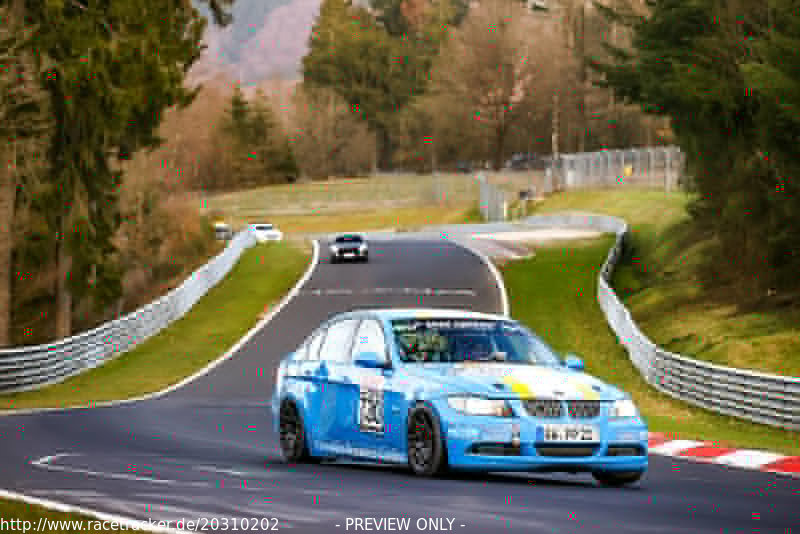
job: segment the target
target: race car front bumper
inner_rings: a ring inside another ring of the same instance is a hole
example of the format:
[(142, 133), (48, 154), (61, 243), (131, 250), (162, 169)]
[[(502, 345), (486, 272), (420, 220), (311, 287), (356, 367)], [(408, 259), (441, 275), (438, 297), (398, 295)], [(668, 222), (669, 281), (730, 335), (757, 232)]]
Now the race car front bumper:
[[(567, 472), (619, 472), (646, 471), (648, 464), (648, 432), (644, 421), (637, 417), (622, 419), (599, 418), (580, 423), (594, 426), (599, 436), (599, 441), (581, 442), (562, 442), (544, 441), (544, 425), (555, 421), (526, 417), (507, 418), (466, 416), (452, 412), (441, 418), (442, 428), (447, 447), (450, 468), (468, 470)], [(575, 420), (563, 419), (555, 423), (570, 424)]]
[(349, 249), (341, 250), (341, 249), (336, 252), (331, 252), (331, 259), (335, 261), (356, 261), (363, 260), (368, 258), (368, 251), (362, 251), (358, 249)]

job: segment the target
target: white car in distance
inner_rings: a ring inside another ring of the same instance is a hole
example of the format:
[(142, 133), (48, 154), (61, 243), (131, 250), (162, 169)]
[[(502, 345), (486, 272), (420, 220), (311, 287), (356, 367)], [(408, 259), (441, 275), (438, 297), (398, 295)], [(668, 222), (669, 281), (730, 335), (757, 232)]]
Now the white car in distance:
[(266, 223), (251, 223), (249, 226), (250, 231), (252, 232), (259, 243), (278, 241), (283, 240), (283, 233), (272, 224)]

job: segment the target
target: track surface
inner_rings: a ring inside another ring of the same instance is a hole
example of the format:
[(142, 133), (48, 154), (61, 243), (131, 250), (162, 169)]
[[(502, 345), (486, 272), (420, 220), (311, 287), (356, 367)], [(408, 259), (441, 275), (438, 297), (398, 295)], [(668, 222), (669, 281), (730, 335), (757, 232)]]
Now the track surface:
[(162, 398), (115, 407), (14, 416), (0, 418), (0, 488), (137, 519), (278, 518), (280, 530), (295, 532), (356, 532), (346, 518), (410, 518), (410, 531), (416, 531), (418, 518), (450, 518), (442, 524), (457, 532), (657, 533), (724, 532), (794, 533), (800, 528), (800, 479), (652, 456), (650, 471), (639, 485), (624, 490), (597, 487), (589, 476), (499, 475), (459, 476), (436, 480), (419, 479), (398, 468), (335, 464), (290, 466), (282, 463), (269, 419), (268, 406), (276, 363), (317, 325), (333, 313), (363, 306), (443, 306), (498, 312), (501, 297), (485, 265), (471, 253), (444, 241), (389, 240), (372, 242), (370, 264), (328, 265), (325, 257), (297, 297), (233, 357), (203, 377)]

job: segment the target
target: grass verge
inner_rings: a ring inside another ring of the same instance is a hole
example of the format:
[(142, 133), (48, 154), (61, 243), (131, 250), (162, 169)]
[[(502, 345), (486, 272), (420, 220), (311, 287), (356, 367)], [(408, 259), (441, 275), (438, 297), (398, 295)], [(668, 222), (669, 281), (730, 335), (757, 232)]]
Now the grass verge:
[[(20, 501), (0, 499), (0, 518), (6, 521), (18, 520), (8, 524), (14, 527), (9, 530), (26, 531), (30, 532), (36, 529), (41, 518), (49, 522), (45, 531), (49, 533), (76, 533), (96, 532), (115, 533), (131, 533), (132, 529), (117, 528), (112, 530), (110, 522), (104, 525), (98, 519), (80, 514), (59, 512), (36, 505), (28, 504)], [(56, 524), (52, 522), (62, 522)]]
[(691, 198), (685, 194), (627, 189), (619, 190), (571, 192), (550, 197), (536, 209), (539, 213), (562, 210), (583, 210), (621, 216), (631, 224), (631, 247), (615, 274), (613, 283), (618, 293), (643, 331), (658, 345), (673, 352), (723, 365), (791, 376), (800, 376), (800, 306), (762, 306), (758, 309), (743, 307), (735, 299), (734, 292), (703, 271), (704, 260), (712, 243), (711, 238), (696, 231), (686, 212), (686, 206)]
[(190, 375), (221, 355), (240, 338), (296, 283), (308, 264), (310, 253), (288, 243), (257, 245), (246, 251), (226, 278), (210, 291), (179, 321), (133, 350), (99, 367), (71, 378), (61, 383), (38, 390), (0, 396), (0, 410), (7, 409), (80, 406), (95, 402), (129, 398), (160, 390)]

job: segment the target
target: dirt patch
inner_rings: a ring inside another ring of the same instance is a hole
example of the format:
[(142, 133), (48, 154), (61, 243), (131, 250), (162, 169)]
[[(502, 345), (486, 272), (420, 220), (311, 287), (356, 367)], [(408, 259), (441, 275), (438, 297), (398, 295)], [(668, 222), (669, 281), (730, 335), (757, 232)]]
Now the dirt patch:
[(600, 237), (603, 233), (593, 230), (558, 228), (545, 228), (541, 229), (537, 229), (494, 233), (490, 234), (473, 234), (472, 238), (483, 239), (490, 239), (505, 242), (515, 242), (538, 243), (554, 241), (581, 239), (590, 239)]

